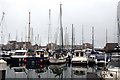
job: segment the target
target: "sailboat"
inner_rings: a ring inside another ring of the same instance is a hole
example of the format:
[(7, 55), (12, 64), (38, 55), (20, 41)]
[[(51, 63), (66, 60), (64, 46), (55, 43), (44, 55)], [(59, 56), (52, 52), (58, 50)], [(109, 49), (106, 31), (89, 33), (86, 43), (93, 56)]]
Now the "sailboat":
[(63, 34), (62, 21), (62, 6), (61, 8), (62, 4), (60, 4), (60, 29), (61, 35), (60, 33), (61, 39), (61, 44), (62, 42), (61, 47), (61, 48), (57, 50), (54, 51), (56, 52), (54, 52), (52, 57), (49, 58), (49, 62), (53, 64), (59, 64), (67, 62), (66, 61), (66, 57), (64, 53), (63, 46)]

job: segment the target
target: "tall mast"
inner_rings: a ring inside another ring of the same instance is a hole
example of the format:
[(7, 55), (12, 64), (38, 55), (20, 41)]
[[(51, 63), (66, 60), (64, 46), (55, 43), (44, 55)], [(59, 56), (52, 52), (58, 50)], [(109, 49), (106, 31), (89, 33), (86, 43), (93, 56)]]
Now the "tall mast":
[(107, 28), (106, 31), (106, 43), (108, 43), (108, 39)]
[(3, 47), (3, 27), (2, 23), (4, 18), (5, 13), (3, 12), (2, 18), (0, 23), (0, 27), (2, 24), (1, 35), (1, 43), (2, 45), (1, 50)]
[(83, 50), (84, 38), (84, 25), (82, 23), (82, 48)]
[(65, 32), (64, 41), (65, 39), (64, 45), (65, 43), (65, 47), (67, 50), (68, 42), (68, 37), (67, 32), (67, 28), (66, 26)]
[(31, 34), (30, 32), (31, 36), (31, 37), (30, 41), (32, 45), (34, 41), (33, 42), (34, 38), (33, 40), (33, 28), (32, 27), (30, 28)]
[(30, 47), (30, 15), (31, 13), (29, 11), (29, 21), (28, 32), (28, 50)]
[(92, 50), (94, 50), (94, 27), (92, 27)]
[(50, 34), (51, 31), (51, 9), (49, 9), (49, 22), (48, 35), (48, 42), (49, 44), (51, 33)]
[(73, 49), (73, 23), (72, 25), (72, 51)]
[(63, 33), (62, 20), (62, 4), (60, 4), (60, 25), (61, 37), (61, 45), (63, 51)]
[(120, 47), (120, 20), (119, 22), (120, 16), (120, 9), (119, 11), (120, 7), (120, 3), (119, 1), (117, 8), (117, 20), (118, 26), (117, 24), (118, 28), (118, 35), (117, 33), (118, 39), (118, 47)]

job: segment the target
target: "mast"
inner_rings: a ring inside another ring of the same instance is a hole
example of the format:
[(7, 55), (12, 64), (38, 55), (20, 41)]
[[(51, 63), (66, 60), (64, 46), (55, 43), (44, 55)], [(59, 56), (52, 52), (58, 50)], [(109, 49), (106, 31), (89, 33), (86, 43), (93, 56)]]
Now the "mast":
[(31, 13), (29, 11), (29, 20), (28, 31), (28, 49), (30, 49), (30, 15)]
[(63, 46), (64, 48), (63, 43), (63, 33), (62, 20), (62, 4), (60, 4), (60, 27), (61, 39), (61, 44), (62, 50), (63, 52)]
[(65, 32), (64, 41), (65, 39), (64, 45), (65, 43), (65, 47), (67, 50), (68, 42), (68, 37), (67, 28), (66, 26)]
[(92, 51), (94, 51), (94, 27), (92, 27)]
[[(3, 27), (2, 25), (1, 34), (1, 42), (2, 46), (1, 49), (3, 49)], [(2, 18), (0, 24), (1, 27), (4, 17), (5, 13), (3, 12)]]
[(72, 51), (73, 49), (73, 23), (72, 25)]
[(9, 35), (8, 39), (10, 42), (10, 32)]
[(117, 20), (118, 26), (117, 24), (118, 28), (118, 35), (117, 33), (118, 39), (118, 47), (120, 47), (120, 23), (119, 19), (120, 15), (119, 16), (120, 12), (120, 9), (119, 11), (120, 7), (120, 2), (118, 2), (117, 11)]
[(82, 50), (84, 48), (83, 43), (84, 45), (84, 25), (82, 23)]
[(49, 22), (48, 35), (48, 44), (50, 40), (50, 38), (51, 32), (50, 34), (51, 30), (51, 9), (49, 9)]
[(18, 31), (16, 29), (16, 43), (18, 38), (17, 35), (18, 37), (17, 33)]
[(107, 34), (108, 36), (107, 32), (107, 28), (106, 30), (106, 45), (108, 42), (108, 37)]

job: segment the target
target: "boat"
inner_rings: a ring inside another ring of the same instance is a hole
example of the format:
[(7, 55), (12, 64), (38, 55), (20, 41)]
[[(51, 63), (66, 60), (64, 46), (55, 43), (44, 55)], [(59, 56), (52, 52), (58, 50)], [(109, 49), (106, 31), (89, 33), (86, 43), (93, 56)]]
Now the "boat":
[(22, 50), (24, 49), (20, 50), (16, 50), (14, 54), (15, 55), (11, 55), (11, 63), (26, 63), (26, 59), (28, 56), (27, 50)]
[(96, 51), (91, 51), (90, 55), (88, 57), (88, 62), (91, 66), (91, 64), (96, 64), (96, 55), (99, 53)]
[(90, 64), (92, 64), (90, 63), (95, 64), (96, 56), (95, 54), (91, 54), (88, 59), (88, 63)]
[(54, 52), (52, 57), (49, 58), (49, 62), (52, 64), (61, 64), (66, 63), (66, 58), (64, 54), (65, 53), (58, 52)]
[(120, 62), (120, 61), (113, 61), (109, 62), (105, 70), (101, 71), (101, 78), (106, 79), (119, 80), (120, 80), (120, 64), (119, 66)]
[(61, 44), (59, 45), (61, 45), (60, 48), (55, 50), (53, 54), (54, 55), (49, 58), (49, 62), (53, 64), (58, 64), (65, 63), (67, 61), (66, 58), (66, 53), (67, 55), (65, 48), (64, 50), (63, 41), (63, 33), (62, 20), (62, 6), (61, 8), (62, 4), (60, 4), (60, 37), (61, 41), (60, 39)]
[(75, 50), (73, 56), (72, 60), (71, 61), (72, 64), (78, 64), (83, 63), (88, 64), (88, 58), (84, 51), (80, 50)]

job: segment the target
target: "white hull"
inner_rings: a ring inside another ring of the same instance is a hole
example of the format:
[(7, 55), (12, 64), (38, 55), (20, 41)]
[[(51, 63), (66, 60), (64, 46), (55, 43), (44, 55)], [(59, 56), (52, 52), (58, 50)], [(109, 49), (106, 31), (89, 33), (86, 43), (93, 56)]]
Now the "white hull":
[(87, 65), (88, 61), (86, 57), (85, 58), (83, 57), (75, 57), (73, 58), (72, 58), (71, 62), (74, 63), (86, 63)]
[(54, 64), (65, 63), (66, 61), (66, 59), (49, 59), (49, 62)]

